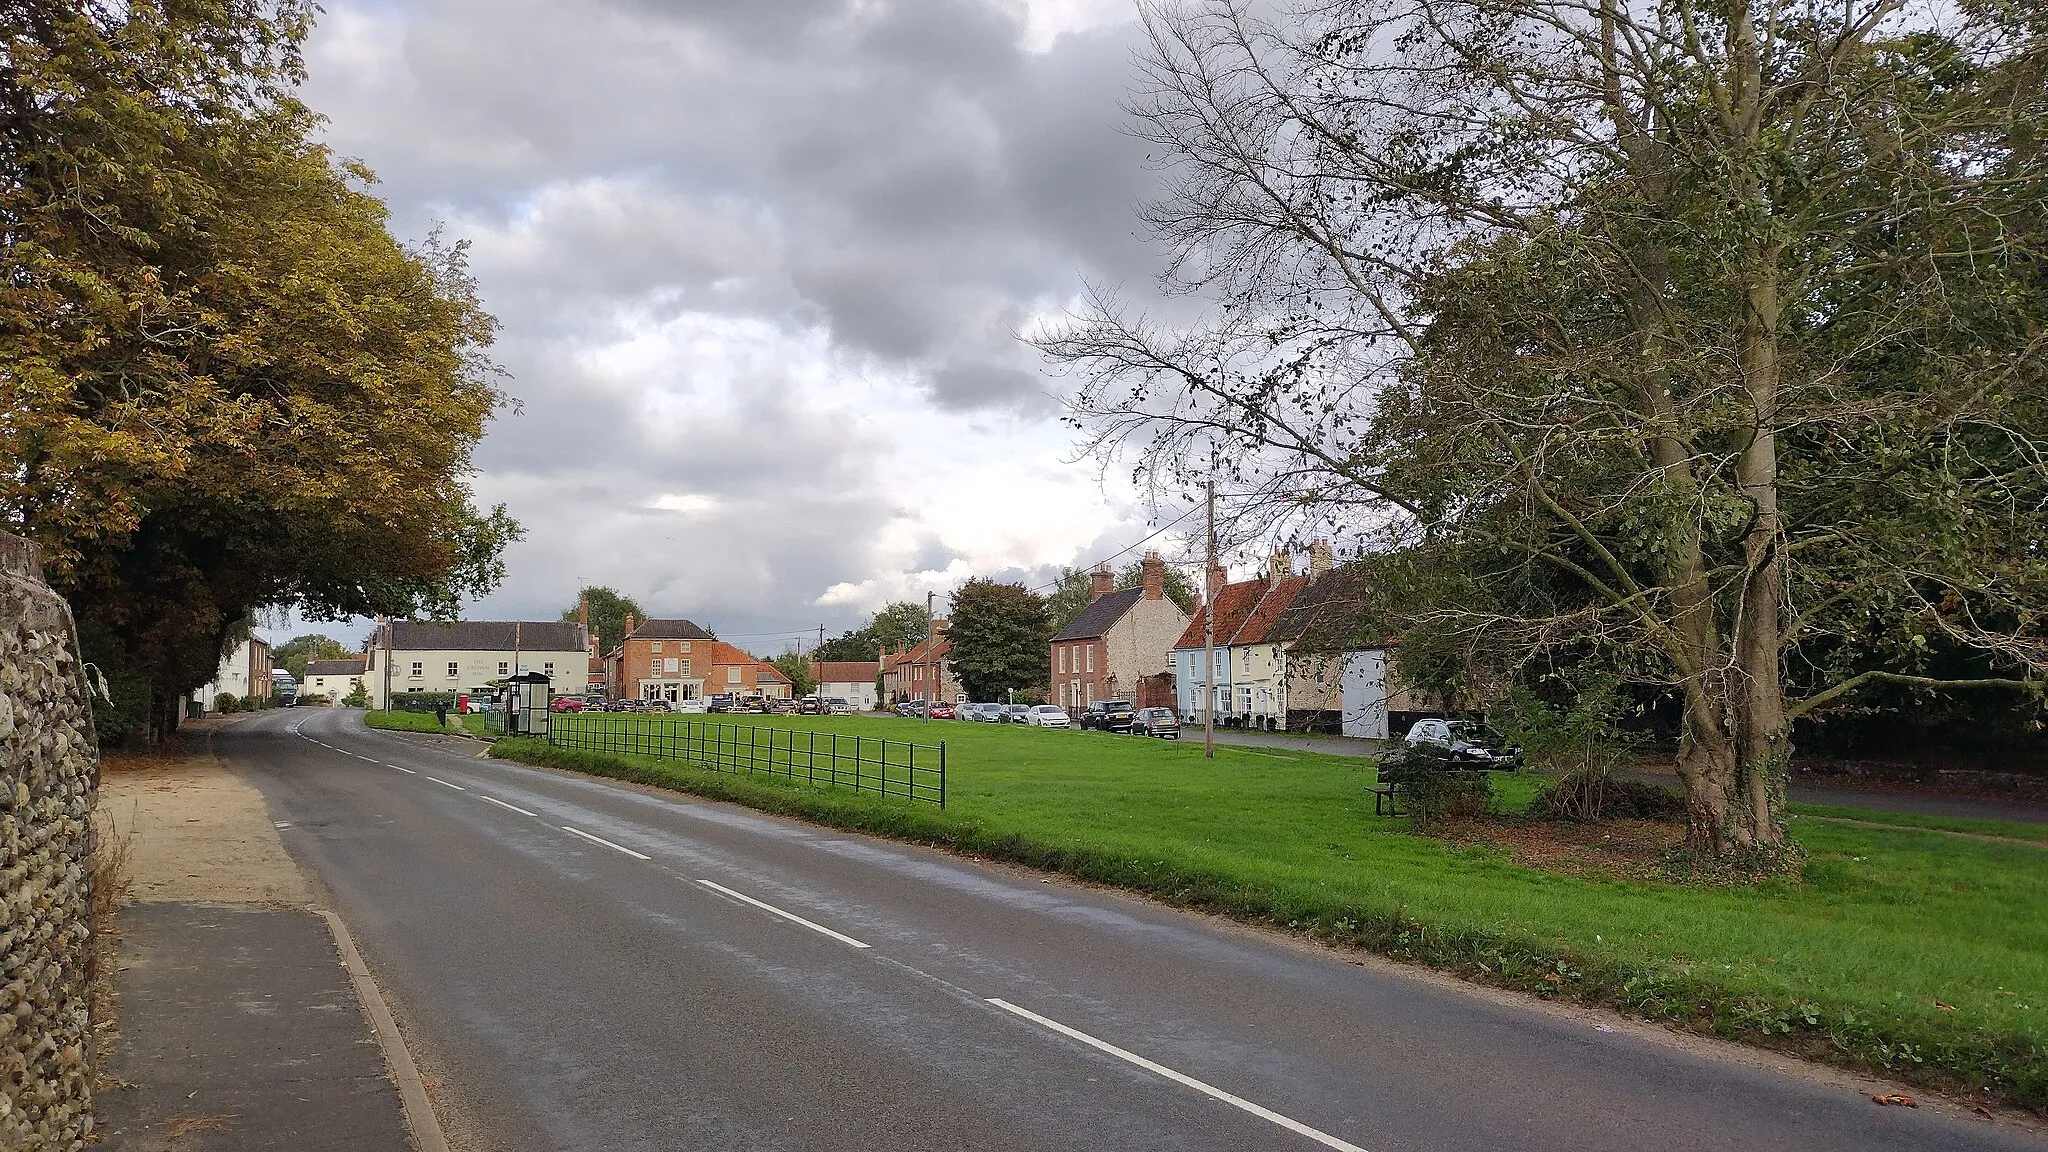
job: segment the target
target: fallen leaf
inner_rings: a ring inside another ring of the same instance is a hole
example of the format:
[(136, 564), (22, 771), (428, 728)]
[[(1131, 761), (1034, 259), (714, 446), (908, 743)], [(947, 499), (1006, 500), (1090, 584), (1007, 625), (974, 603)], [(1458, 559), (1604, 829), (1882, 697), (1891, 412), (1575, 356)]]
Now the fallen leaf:
[(1936, 1007), (1940, 1010), (1948, 1012), (1954, 1012), (1958, 1010), (1955, 1007), (1949, 1004), (1937, 1000), (1934, 1002)]
[(1882, 1106), (1897, 1106), (1917, 1108), (1918, 1104), (1914, 1098), (1900, 1093), (1889, 1093), (1881, 1095), (1875, 1095), (1871, 1096), (1872, 1102)]
[(1989, 1109), (1979, 1104), (1972, 1109), (1975, 1113), (1985, 1118), (1990, 1118), (1994, 1115)]

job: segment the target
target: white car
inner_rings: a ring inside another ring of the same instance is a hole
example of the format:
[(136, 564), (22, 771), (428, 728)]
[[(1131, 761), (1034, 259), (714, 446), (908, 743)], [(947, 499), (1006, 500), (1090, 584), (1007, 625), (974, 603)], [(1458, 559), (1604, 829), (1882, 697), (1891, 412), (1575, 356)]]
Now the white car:
[(694, 697), (675, 701), (668, 705), (672, 712), (683, 714), (705, 714), (709, 708), (705, 699), (701, 697)]
[(1501, 746), (1497, 738), (1482, 726), (1470, 722), (1439, 719), (1424, 719), (1416, 722), (1405, 737), (1405, 743), (1411, 746), (1433, 745), (1447, 751), (1453, 761), (1481, 765), (1513, 771), (1520, 764), (1521, 756), (1519, 749)]
[(1061, 707), (1052, 705), (1039, 705), (1031, 708), (1026, 715), (1026, 723), (1031, 726), (1054, 727), (1070, 727), (1071, 721), (1068, 715)]

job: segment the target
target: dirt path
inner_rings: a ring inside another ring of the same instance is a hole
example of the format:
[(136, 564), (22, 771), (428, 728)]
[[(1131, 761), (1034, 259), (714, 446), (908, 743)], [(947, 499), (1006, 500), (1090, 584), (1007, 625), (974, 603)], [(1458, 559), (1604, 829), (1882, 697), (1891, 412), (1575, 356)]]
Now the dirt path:
[(211, 751), (205, 729), (195, 724), (182, 753), (162, 756), (110, 757), (104, 763), (98, 807), (103, 832), (129, 841), (130, 899), (144, 901), (174, 900), (304, 907), (313, 904), (313, 891), (285, 851), (259, 792), (234, 774)]

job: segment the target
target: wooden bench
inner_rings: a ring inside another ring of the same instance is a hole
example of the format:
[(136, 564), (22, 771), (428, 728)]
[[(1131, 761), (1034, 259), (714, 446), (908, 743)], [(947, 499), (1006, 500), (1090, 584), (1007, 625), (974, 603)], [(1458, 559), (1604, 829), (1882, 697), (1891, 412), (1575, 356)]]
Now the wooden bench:
[(1368, 786), (1368, 791), (1375, 796), (1375, 816), (1399, 816), (1398, 797), (1401, 785), (1394, 783), (1386, 783)]

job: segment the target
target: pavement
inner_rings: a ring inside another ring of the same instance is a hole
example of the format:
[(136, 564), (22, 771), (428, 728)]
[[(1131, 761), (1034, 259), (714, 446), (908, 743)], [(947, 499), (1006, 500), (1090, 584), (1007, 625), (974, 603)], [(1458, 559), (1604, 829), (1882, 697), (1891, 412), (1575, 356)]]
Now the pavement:
[(402, 1152), (412, 1146), (395, 1087), (325, 921), (312, 911), (184, 902), (147, 902), (134, 905), (120, 913), (123, 970), (118, 980), (123, 1041), (111, 1072), (127, 1086), (96, 1094), (98, 1125), (109, 1147), (144, 1152), (280, 1149)]
[(1882, 1082), (1669, 1033), (1604, 1013), (1565, 1009), (1038, 875), (640, 787), (477, 757), (478, 745), (369, 731), (345, 709), (265, 714), (222, 735), (221, 752), (262, 791), (288, 851), (319, 881), (394, 1001), (455, 1147), (500, 1150), (682, 1148), (844, 1150), (1034, 1149), (1709, 1150), (2042, 1149), (2039, 1128), (1983, 1119), (1936, 1099), (1916, 1109), (1874, 1107)]
[[(95, 1095), (98, 1134), (106, 1148), (146, 1152), (219, 1152), (262, 1149), (406, 1152), (416, 1147), (380, 1035), (367, 1012), (361, 985), (345, 966), (340, 942), (347, 932), (316, 909), (316, 891), (286, 854), (259, 792), (204, 750), (209, 732), (233, 729), (201, 724), (189, 737), (194, 755), (108, 760), (95, 813), (104, 837), (127, 846), (130, 901), (116, 911), (111, 930), (117, 942), (117, 1044)], [(414, 1113), (431, 1116), (422, 1096)], [(400, 1047), (395, 1059), (410, 1069)]]

